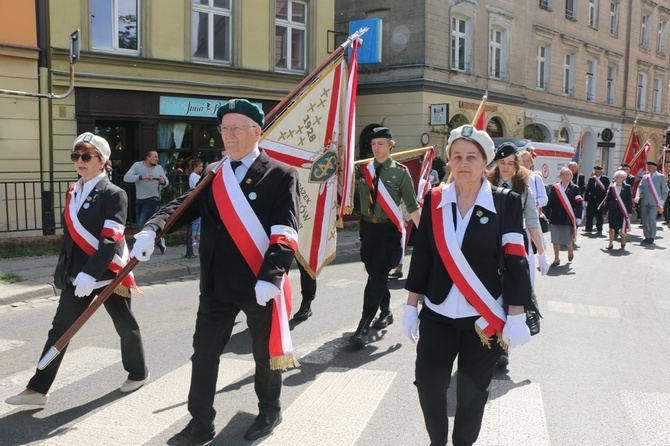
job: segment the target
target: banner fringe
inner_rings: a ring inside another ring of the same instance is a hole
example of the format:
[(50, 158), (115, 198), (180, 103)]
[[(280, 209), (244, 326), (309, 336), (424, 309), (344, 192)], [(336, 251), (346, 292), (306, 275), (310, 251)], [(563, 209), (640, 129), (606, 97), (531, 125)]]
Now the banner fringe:
[(291, 368), (295, 368), (300, 367), (300, 364), (294, 356), (293, 354), (286, 354), (270, 358), (270, 370), (277, 370), (286, 371)]

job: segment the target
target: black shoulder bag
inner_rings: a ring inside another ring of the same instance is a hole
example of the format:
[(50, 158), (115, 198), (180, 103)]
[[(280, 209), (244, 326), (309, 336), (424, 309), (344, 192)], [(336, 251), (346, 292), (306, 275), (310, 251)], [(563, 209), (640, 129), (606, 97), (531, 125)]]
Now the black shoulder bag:
[[(494, 193), (494, 204), (497, 212), (499, 248), (499, 274), (504, 275), (505, 267), (502, 251), (502, 235), (506, 204), (510, 189), (498, 188), (497, 193)], [(539, 308), (534, 288), (531, 288), (531, 308), (526, 308), (526, 323), (532, 337), (540, 332), (540, 320), (542, 317), (539, 311)]]

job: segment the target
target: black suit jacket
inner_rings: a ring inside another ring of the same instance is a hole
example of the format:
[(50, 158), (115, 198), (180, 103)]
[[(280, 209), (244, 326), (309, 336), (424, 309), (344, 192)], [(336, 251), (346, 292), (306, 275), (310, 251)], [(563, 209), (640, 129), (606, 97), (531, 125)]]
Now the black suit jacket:
[(588, 183), (586, 187), (584, 198), (590, 206), (595, 204), (596, 208), (605, 198), (607, 189), (610, 184), (609, 178), (602, 174), (599, 178), (605, 187), (605, 191), (602, 190), (597, 184), (594, 177), (589, 178)]
[(584, 196), (586, 186), (585, 177), (586, 176), (582, 173), (578, 173), (577, 178), (572, 180), (578, 187), (580, 191), (580, 195)]
[(75, 244), (66, 225), (64, 232), (63, 245), (54, 276), (54, 285), (61, 290), (70, 277), (76, 277), (79, 272), (83, 272), (93, 277), (97, 280), (106, 280), (113, 279), (117, 274), (107, 269), (115, 254), (122, 256), (125, 241), (123, 237), (119, 243), (108, 237), (100, 236), (105, 220), (112, 220), (125, 226), (127, 214), (128, 200), (125, 192), (104, 177), (97, 184), (88, 196), (91, 199), (86, 201), (89, 205), (87, 209), (84, 204), (77, 213), (78, 218), (83, 227), (94, 236), (98, 237), (99, 246), (97, 250), (91, 257)]
[[(188, 208), (172, 228), (176, 229), (184, 224), (201, 217), (201, 235), (200, 254), (201, 274), (200, 292), (214, 292), (218, 298), (225, 302), (255, 302), (255, 293), (254, 289), (257, 279), (270, 282), (280, 287), (283, 274), (288, 271), (295, 253), (289, 248), (280, 244), (272, 244), (266, 252), (258, 277), (253, 273), (235, 244), (234, 237), (223, 224), (214, 200), (211, 183), (198, 197), (194, 204)], [(242, 191), (269, 237), (272, 225), (281, 225), (288, 226), (298, 231), (299, 199), (297, 170), (285, 164), (270, 158), (262, 151), (251, 166), (240, 185)], [(187, 193), (167, 204), (149, 219), (148, 224), (155, 224), (162, 230), (168, 217), (193, 190), (189, 190)]]
[[(531, 306), (531, 286), (527, 260), (524, 256), (509, 255), (504, 258), (504, 280), (499, 273), (502, 235), (498, 230), (497, 214), (475, 204), (466, 232), (461, 249), (465, 257), (479, 279), (495, 299), (502, 294), (505, 305), (522, 305), (528, 308)], [(428, 193), (425, 198), (419, 226), (417, 230), (406, 286), (406, 290), (427, 296), (432, 303), (439, 304), (445, 300), (453, 285), (453, 281), (438, 252), (434, 238), (432, 216), (432, 194)], [(503, 233), (523, 234), (522, 200), (518, 194), (510, 193), (504, 210)], [(498, 193), (498, 188), (492, 186), (493, 194)], [(477, 216), (481, 211), (481, 217)]]
[[(632, 201), (632, 189), (629, 185), (624, 182), (620, 193), (621, 198), (629, 215), (633, 212)], [(605, 205), (605, 209), (612, 211), (621, 213), (615, 195), (615, 191), (612, 191), (610, 187), (607, 197)]]
[[(560, 225), (573, 225), (565, 209), (564, 209), (554, 185), (550, 190), (548, 197), (548, 202), (545, 208), (545, 213), (548, 217), (551, 224)], [(582, 219), (582, 204), (575, 198), (580, 195), (578, 186), (573, 183), (569, 183), (565, 192), (569, 202), (577, 219)], [(597, 206), (601, 203), (599, 202), (593, 206)]]

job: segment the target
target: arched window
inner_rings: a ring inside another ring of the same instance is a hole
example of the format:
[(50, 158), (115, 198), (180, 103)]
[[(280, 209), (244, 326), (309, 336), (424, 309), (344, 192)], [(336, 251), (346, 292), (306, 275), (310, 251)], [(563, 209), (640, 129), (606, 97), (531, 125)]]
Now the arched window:
[(492, 137), (502, 137), (504, 133), (502, 123), (500, 119), (496, 117), (492, 117), (488, 122), (486, 128), (487, 133)]
[(560, 130), (558, 141), (560, 143), (570, 143), (570, 136), (568, 131), (565, 127)]
[(461, 114), (455, 114), (451, 119), (448, 124), (451, 129), (456, 128), (470, 123), (470, 122), (465, 115)]

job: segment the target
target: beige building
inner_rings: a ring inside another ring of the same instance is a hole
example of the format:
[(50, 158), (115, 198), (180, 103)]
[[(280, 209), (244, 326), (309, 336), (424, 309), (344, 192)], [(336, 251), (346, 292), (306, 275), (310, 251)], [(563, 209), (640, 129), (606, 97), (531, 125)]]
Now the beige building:
[[(69, 81), (69, 36), (76, 28), (81, 30), (81, 58), (75, 66), (75, 91), (65, 99), (46, 101), (39, 133), (36, 119), (32, 122), (31, 137), (37, 163), (31, 168), (54, 172), (55, 181), (44, 185), (45, 193), (55, 201), (54, 212), (58, 229), (64, 188), (75, 177), (69, 157), (72, 142), (77, 134), (88, 131), (104, 136), (112, 148), (111, 160), (117, 174), (124, 174), (133, 162), (143, 159), (146, 150), (157, 149), (163, 164), (171, 147), (180, 159), (201, 158), (209, 162), (221, 157), (222, 141), (216, 130), (216, 109), (228, 99), (243, 97), (261, 105), (267, 113), (311, 71), (328, 56), (329, 37), (334, 27), (334, 0), (324, 0), (148, 0), (60, 0), (56, 2), (37, 2), (48, 24), (37, 33), (48, 30), (42, 50), (46, 63), (46, 71), (23, 76), (35, 84), (44, 82), (44, 89), (59, 94), (67, 90)], [(7, 125), (3, 106), (0, 126)], [(128, 195), (133, 201), (132, 185)], [(43, 227), (40, 220), (34, 227)]]
[[(449, 128), (471, 121), (481, 97), (488, 91), (487, 129), (492, 136), (530, 137), (535, 140), (571, 143), (574, 147), (581, 138), (583, 146), (583, 170), (588, 173), (594, 164), (604, 164), (609, 174), (620, 164), (635, 118), (641, 144), (649, 138), (652, 148), (651, 157), (657, 156), (659, 147), (665, 143), (668, 110), (668, 23), (670, 2), (627, 0), (539, 0), (528, 2), (505, 0), (422, 1), (418, 2), (337, 0), (337, 30), (346, 33), (349, 21), (378, 18), (382, 24), (381, 63), (361, 66), (359, 85), (357, 128), (360, 132), (368, 122), (383, 123), (394, 130), (401, 147), (415, 147), (427, 140), (421, 134), (428, 134), (430, 143), (443, 147)], [(430, 112), (446, 104), (448, 126), (431, 124), (434, 117)]]

